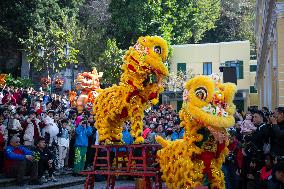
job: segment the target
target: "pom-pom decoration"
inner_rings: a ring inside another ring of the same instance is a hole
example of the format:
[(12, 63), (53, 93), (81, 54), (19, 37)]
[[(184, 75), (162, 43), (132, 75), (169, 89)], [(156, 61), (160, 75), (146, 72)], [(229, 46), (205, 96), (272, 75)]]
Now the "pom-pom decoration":
[(195, 188), (199, 186), (207, 186), (213, 189), (225, 189), (224, 173), (220, 170), (223, 163), (228, 152), (228, 136), (225, 128), (229, 127), (234, 125), (234, 120), (235, 106), (233, 102), (234, 95), (236, 91), (236, 86), (231, 83), (221, 83), (219, 78), (213, 75), (213, 77), (207, 76), (197, 76), (185, 83), (185, 90), (183, 96), (184, 101), (183, 106), (180, 112), (181, 125), (185, 130), (184, 138), (176, 141), (167, 141), (160, 137), (156, 137), (157, 142), (161, 144), (163, 148), (158, 153), (158, 160), (163, 174), (162, 178), (166, 181), (166, 184), (169, 189), (184, 188)]
[(70, 91), (69, 94), (69, 99), (71, 107), (75, 107), (76, 105), (77, 93), (74, 91)]
[(0, 74), (0, 87), (4, 87), (4, 86), (6, 82), (6, 77), (9, 75), (5, 74)]
[(159, 94), (164, 90), (162, 81), (168, 74), (168, 70), (165, 64), (168, 56), (168, 46), (166, 41), (160, 37), (156, 36), (148, 36), (144, 37), (140, 37), (134, 46), (130, 47), (123, 58), (124, 63), (122, 67), (123, 72), (121, 76), (119, 85), (112, 86), (101, 91), (96, 99), (95, 98), (93, 112), (95, 116), (96, 124), (99, 134), (99, 140), (101, 143), (110, 144), (116, 142), (120, 143), (122, 138), (122, 130), (123, 122), (127, 120), (131, 120), (131, 134), (134, 138), (136, 143), (142, 143), (145, 139), (141, 136), (142, 131), (144, 112), (150, 105), (158, 103)]

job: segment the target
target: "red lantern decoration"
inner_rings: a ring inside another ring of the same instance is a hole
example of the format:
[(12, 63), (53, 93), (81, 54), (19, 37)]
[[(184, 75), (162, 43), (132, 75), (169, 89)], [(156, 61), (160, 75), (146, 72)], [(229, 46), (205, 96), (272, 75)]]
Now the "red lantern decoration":
[(64, 80), (60, 78), (56, 78), (54, 82), (55, 88), (60, 89), (61, 89), (64, 83)]
[(42, 79), (41, 77), (40, 83), (41, 81), (41, 85), (44, 89), (48, 88), (48, 87), (51, 83), (51, 79), (47, 77), (43, 77)]

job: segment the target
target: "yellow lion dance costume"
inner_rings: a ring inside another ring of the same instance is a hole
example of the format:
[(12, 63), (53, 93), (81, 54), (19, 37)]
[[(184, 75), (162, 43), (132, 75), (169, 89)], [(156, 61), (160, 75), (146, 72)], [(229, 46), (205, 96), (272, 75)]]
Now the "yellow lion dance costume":
[(184, 139), (173, 141), (168, 141), (158, 136), (156, 139), (163, 147), (158, 153), (158, 161), (160, 164), (164, 179), (169, 189), (192, 189), (198, 186), (206, 185), (213, 189), (225, 189), (224, 175), (221, 170), (222, 163), (224, 162), (225, 157), (228, 153), (228, 142), (226, 128), (234, 125), (234, 120), (235, 106), (233, 102), (234, 95), (236, 91), (236, 86), (231, 83), (221, 83), (217, 77), (203, 76), (198, 76), (188, 81), (185, 86), (183, 107), (180, 113), (181, 124), (185, 129), (185, 134)]
[[(166, 41), (157, 36), (147, 36), (145, 37), (140, 37), (135, 45), (127, 51), (123, 59), (124, 63), (122, 66), (123, 73), (120, 80), (120, 84), (104, 89), (95, 100), (93, 109), (96, 122), (96, 127), (99, 133), (99, 141), (109, 145), (115, 142), (121, 143), (122, 133), (122, 126), (125, 120), (131, 120), (131, 134), (134, 138), (136, 143), (140, 143), (144, 141), (143, 137), (141, 136), (143, 124), (142, 120), (144, 116), (144, 110), (151, 104), (157, 104), (159, 95), (163, 90), (162, 80), (168, 75), (168, 70), (164, 63), (166, 62), (168, 54), (168, 46)], [(156, 76), (156, 81), (152, 78)]]
[[(82, 92), (79, 95), (76, 103), (78, 112), (80, 113), (86, 108), (87, 110), (91, 110), (92, 109), (92, 105), (95, 97), (98, 95), (97, 90), (100, 89), (100, 83), (99, 79), (102, 77), (102, 73), (98, 74), (98, 73), (95, 67), (92, 72), (88, 72), (78, 73), (76, 80), (76, 89)], [(71, 94), (70, 92), (70, 98), (71, 104), (75, 105), (74, 104), (74, 102), (76, 93), (72, 92)]]

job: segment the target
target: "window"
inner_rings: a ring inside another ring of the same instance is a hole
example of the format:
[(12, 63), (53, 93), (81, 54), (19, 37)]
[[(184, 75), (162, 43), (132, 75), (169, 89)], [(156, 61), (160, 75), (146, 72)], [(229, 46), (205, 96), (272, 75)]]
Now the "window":
[(239, 60), (237, 61), (227, 61), (225, 62), (225, 66), (230, 67), (236, 67), (236, 69), (237, 79), (242, 79), (244, 78), (243, 71), (243, 61), (239, 61)]
[(250, 65), (250, 72), (256, 72), (257, 68), (257, 65)]
[(177, 112), (179, 112), (180, 111), (182, 107), (183, 101), (177, 101)]
[(250, 86), (250, 93), (257, 93), (257, 89), (253, 86)]
[(203, 65), (203, 75), (211, 75), (212, 73), (212, 62), (204, 62)]
[(177, 66), (177, 72), (183, 71), (182, 72), (186, 73), (186, 63), (178, 63)]

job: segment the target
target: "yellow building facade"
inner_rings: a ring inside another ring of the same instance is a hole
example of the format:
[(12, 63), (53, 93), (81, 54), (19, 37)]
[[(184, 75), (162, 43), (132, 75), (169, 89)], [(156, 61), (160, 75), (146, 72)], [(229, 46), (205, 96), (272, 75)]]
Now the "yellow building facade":
[(255, 29), (257, 52), (257, 63), (258, 67), (256, 77), (256, 85), (258, 89), (259, 98), (259, 102), (260, 106), (265, 106), (272, 110), (273, 109), (279, 106), (284, 106), (284, 0), (257, 0), (256, 18)]
[[(245, 110), (250, 106), (258, 106), (258, 97), (256, 89), (254, 87), (256, 71), (256, 60), (250, 60), (250, 41), (233, 41), (231, 42), (212, 43), (202, 44), (194, 44), (176, 45), (172, 45), (173, 50), (172, 55), (170, 62), (170, 73), (176, 73), (180, 71), (187, 72), (190, 70), (194, 75), (202, 74), (205, 75), (209, 75), (213, 73), (218, 73), (222, 77), (224, 76), (220, 71), (220, 67), (225, 65), (227, 66), (236, 67), (237, 82), (238, 92), (235, 99), (237, 104), (238, 104), (238, 108)], [(180, 107), (182, 102), (179, 102), (182, 100), (179, 94), (178, 98), (169, 102), (177, 109), (181, 108)]]

